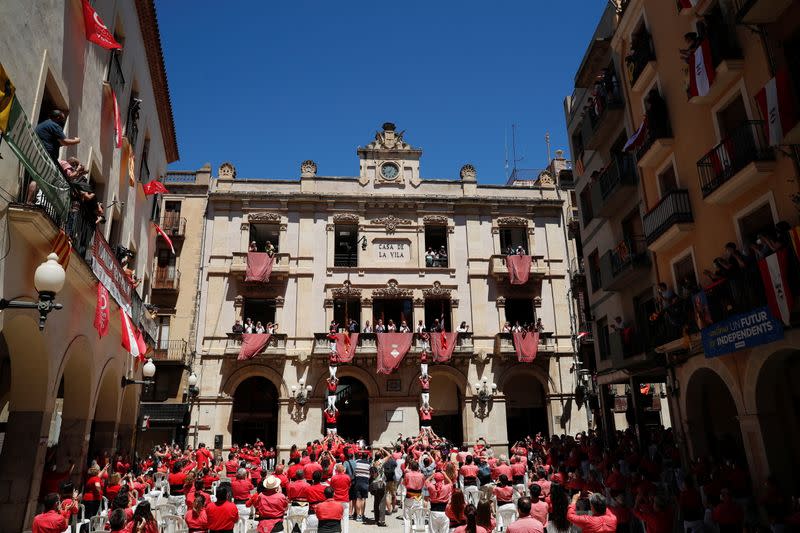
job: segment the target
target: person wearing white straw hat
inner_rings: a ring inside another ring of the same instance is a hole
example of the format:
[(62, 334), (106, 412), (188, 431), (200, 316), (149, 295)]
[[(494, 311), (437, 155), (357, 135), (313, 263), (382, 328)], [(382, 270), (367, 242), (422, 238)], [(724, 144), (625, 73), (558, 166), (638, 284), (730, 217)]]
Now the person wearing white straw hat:
[[(258, 532), (269, 532), (282, 531), (283, 527), (283, 520), (288, 507), (289, 502), (287, 498), (280, 490), (280, 479), (273, 475), (269, 475), (263, 481), (258, 488), (258, 494), (254, 495), (248, 503), (248, 507), (254, 507), (258, 524)], [(277, 524), (281, 526), (276, 529)]]

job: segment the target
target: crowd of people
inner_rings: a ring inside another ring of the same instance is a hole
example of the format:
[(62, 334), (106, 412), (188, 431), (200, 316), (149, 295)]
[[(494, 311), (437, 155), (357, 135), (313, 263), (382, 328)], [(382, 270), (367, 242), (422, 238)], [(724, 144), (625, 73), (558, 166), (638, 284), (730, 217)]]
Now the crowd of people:
[(276, 334), (278, 330), (278, 324), (270, 321), (264, 326), (260, 320), (254, 321), (249, 317), (245, 319), (245, 323), (243, 325), (240, 320), (236, 320), (230, 331), (235, 334)]
[(544, 326), (541, 318), (537, 318), (535, 322), (525, 322), (521, 323), (518, 319), (512, 326), (511, 322), (507, 321), (502, 328), (502, 332), (505, 333), (538, 332), (540, 334), (544, 332)]
[(156, 447), (147, 457), (132, 463), (121, 456), (100, 458), (87, 472), (80, 492), (69, 482), (60, 483), (60, 492), (43, 496), (44, 511), (34, 519), (33, 533), (64, 531), (70, 518), (82, 512), (88, 517), (100, 514), (109, 531), (156, 533), (165, 519), (164, 506), (179, 514), (192, 532), (238, 531), (249, 519), (255, 521), (259, 532), (301, 531), (348, 532), (349, 520), (384, 527), (388, 516), (397, 515), (407, 532), (420, 525), (431, 533), (488, 533), (501, 530), (513, 533), (637, 533), (668, 533), (683, 529), (686, 533), (756, 531), (791, 531), (800, 529), (800, 501), (769, 479), (764, 487), (752, 487), (747, 471), (738, 460), (702, 457), (683, 467), (671, 429), (652, 429), (647, 445), (640, 445), (633, 431), (617, 432), (607, 444), (595, 431), (572, 436), (528, 437), (509, 446), (509, 454), (499, 453), (483, 438), (471, 445), (457, 446), (425, 429), (412, 438), (400, 435), (390, 447), (370, 447), (332, 435), (289, 449), (284, 458), (260, 441), (231, 448), (223, 457), (223, 451), (174, 445)]

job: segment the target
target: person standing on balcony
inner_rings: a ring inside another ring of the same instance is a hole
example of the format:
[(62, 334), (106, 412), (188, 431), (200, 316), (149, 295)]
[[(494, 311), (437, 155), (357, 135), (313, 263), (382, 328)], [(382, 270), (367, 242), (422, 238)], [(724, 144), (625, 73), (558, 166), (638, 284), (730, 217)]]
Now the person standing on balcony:
[(252, 241), (249, 245), (249, 247), (248, 251), (251, 252), (258, 252), (258, 247), (256, 241)]
[[(62, 110), (54, 109), (50, 114), (49, 118), (43, 121), (36, 126), (35, 131), (46, 151), (61, 172), (64, 173), (58, 159), (59, 153), (61, 146), (68, 146), (80, 143), (80, 137), (67, 138), (63, 128), (66, 121), (66, 117)], [(26, 199), (26, 203), (34, 203), (37, 199), (38, 187), (35, 181), (31, 181), (28, 187)]]
[(373, 333), (373, 328), (369, 320), (367, 320), (363, 329), (363, 333)]
[(268, 257), (273, 257), (277, 252), (277, 250), (273, 244), (272, 245), (271, 241), (267, 241), (265, 247), (265, 252), (270, 256)]

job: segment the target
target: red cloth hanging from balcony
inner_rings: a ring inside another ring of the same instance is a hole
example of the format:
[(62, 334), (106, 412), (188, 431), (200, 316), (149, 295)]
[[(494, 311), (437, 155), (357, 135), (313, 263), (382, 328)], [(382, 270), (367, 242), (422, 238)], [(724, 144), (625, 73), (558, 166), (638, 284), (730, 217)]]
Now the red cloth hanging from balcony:
[(431, 334), (430, 342), (432, 350), (434, 362), (446, 362), (450, 360), (455, 347), (458, 333), (456, 332), (435, 332)]
[(529, 277), (532, 260), (531, 255), (510, 255), (506, 257), (506, 263), (509, 271), (510, 283), (513, 285), (521, 285), (527, 283)]
[(336, 346), (337, 363), (348, 363), (352, 361), (357, 344), (359, 335), (358, 333), (335, 333)]
[(242, 334), (242, 343), (238, 359), (239, 361), (252, 359), (262, 351), (267, 345), (271, 337), (271, 334)]
[(765, 131), (769, 146), (781, 145), (785, 135), (798, 123), (798, 114), (792, 94), (791, 83), (788, 72), (784, 67), (776, 72), (775, 77), (769, 80), (765, 86), (756, 94), (755, 98), (765, 122)]
[(766, 295), (769, 308), (774, 317), (779, 319), (786, 325), (790, 325), (790, 317), (795, 303), (792, 288), (789, 282), (789, 249), (784, 247), (763, 259), (759, 260), (759, 267), (764, 285)]
[(709, 93), (716, 74), (712, 59), (710, 42), (708, 38), (705, 38), (690, 57), (689, 61), (690, 87), (689, 86), (690, 97), (701, 96), (705, 96)]
[(122, 49), (122, 45), (116, 41), (112, 34), (102, 21), (97, 13), (91, 5), (89, 0), (83, 0), (83, 11), (85, 26), (85, 31), (86, 39), (106, 49)]
[(515, 332), (513, 335), (514, 344), (517, 356), (518, 362), (529, 363), (534, 361), (538, 353), (539, 336), (539, 332)]
[(413, 337), (413, 333), (376, 333), (377, 343), (377, 373), (390, 374), (398, 367), (411, 347)]
[(268, 282), (272, 271), (274, 258), (267, 253), (263, 252), (248, 252), (247, 261), (246, 274), (245, 281)]

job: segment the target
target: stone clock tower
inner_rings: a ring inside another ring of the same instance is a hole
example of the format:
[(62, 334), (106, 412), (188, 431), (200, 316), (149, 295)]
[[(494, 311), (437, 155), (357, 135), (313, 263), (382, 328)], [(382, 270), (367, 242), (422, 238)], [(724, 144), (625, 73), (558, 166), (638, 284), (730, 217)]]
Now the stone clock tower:
[(358, 147), (357, 152), (360, 162), (359, 182), (364, 186), (371, 182), (376, 188), (383, 187), (403, 188), (409, 186), (417, 187), (421, 182), (419, 170), (419, 166), (422, 150), (411, 146), (403, 140), (403, 132), (397, 132), (394, 124), (388, 122), (383, 124), (382, 131), (376, 133), (375, 139), (365, 147)]

